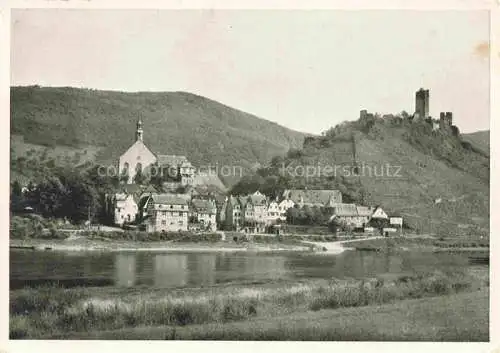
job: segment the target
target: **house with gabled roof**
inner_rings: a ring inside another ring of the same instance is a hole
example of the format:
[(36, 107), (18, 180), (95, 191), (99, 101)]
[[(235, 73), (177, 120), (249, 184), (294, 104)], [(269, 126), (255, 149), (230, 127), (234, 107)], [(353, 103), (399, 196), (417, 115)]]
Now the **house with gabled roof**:
[[(278, 198), (276, 198), (276, 199), (268, 201), (266, 213), (267, 217), (266, 224), (270, 225), (278, 223), (278, 221), (281, 221), (281, 213), (280, 206), (278, 202)], [(286, 213), (285, 215), (285, 221), (286, 219)]]
[(244, 221), (245, 226), (249, 232), (264, 232), (268, 221), (267, 216), (267, 200), (266, 196), (259, 191), (258, 191), (245, 197), (240, 197), (245, 216)]
[(217, 211), (215, 202), (214, 200), (198, 199), (193, 199), (191, 205), (191, 216), (195, 222), (201, 226), (201, 228), (212, 231), (215, 231), (217, 228), (216, 215)]
[(188, 218), (189, 208), (188, 199), (185, 195), (175, 194), (150, 194), (146, 199), (143, 207), (146, 209), (146, 216), (143, 221), (146, 227), (146, 231), (151, 232), (170, 232), (187, 231), (188, 227)]
[(371, 218), (388, 219), (389, 219), (389, 217), (385, 211), (379, 206), (376, 206), (372, 214)]
[(372, 216), (374, 209), (370, 207), (364, 206), (359, 206), (355, 204), (349, 204), (341, 203), (343, 204), (338, 204), (333, 207), (333, 213), (331, 217), (330, 216), (330, 221), (334, 221), (344, 226), (354, 228), (361, 228), (368, 224)]

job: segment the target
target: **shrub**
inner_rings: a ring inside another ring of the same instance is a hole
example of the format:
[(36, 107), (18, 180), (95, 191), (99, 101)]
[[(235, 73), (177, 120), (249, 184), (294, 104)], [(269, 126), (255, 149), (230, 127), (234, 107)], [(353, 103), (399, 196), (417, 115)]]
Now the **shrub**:
[(167, 241), (184, 242), (214, 242), (221, 241), (222, 235), (218, 233), (209, 233), (195, 234), (188, 232), (153, 232), (135, 231), (113, 232), (97, 232), (94, 231), (90, 232), (84, 232), (81, 234), (87, 236), (90, 238), (106, 238), (116, 240), (123, 240), (143, 242)]

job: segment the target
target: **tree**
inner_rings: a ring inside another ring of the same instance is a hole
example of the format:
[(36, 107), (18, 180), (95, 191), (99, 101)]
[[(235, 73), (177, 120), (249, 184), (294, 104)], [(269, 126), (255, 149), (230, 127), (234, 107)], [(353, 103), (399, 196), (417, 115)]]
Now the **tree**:
[(95, 217), (99, 210), (100, 204), (99, 195), (93, 184), (83, 174), (69, 172), (66, 174), (61, 176), (61, 179), (67, 191), (64, 201), (65, 208), (63, 213), (62, 211), (59, 216), (67, 217), (75, 222), (81, 222), (87, 220), (90, 214), (91, 219)]
[(301, 220), (303, 225), (313, 225), (315, 216), (314, 212), (312, 208), (306, 205), (306, 206), (303, 207), (302, 212), (302, 220)]
[(22, 209), (23, 201), (23, 196), (21, 187), (19, 182), (17, 180), (12, 183), (11, 188), (10, 201), (10, 205), (11, 211), (15, 212), (20, 210)]
[(22, 195), (22, 189), (20, 184), (16, 179), (12, 184), (12, 195), (16, 196), (17, 197), (21, 197)]
[(380, 218), (373, 218), (369, 221), (369, 225), (377, 229), (381, 232), (382, 232), (383, 228), (387, 227), (389, 225), (389, 221), (388, 219)]
[(33, 190), (29, 196), (36, 210), (46, 217), (57, 217), (64, 209), (65, 200), (67, 196), (67, 191), (65, 187), (57, 177), (52, 177), (37, 185), (37, 187)]
[(328, 225), (329, 230), (333, 233), (337, 233), (337, 232), (341, 227), (341, 226), (338, 221), (338, 220), (334, 218), (334, 219), (329, 222)]
[(303, 154), (302, 150), (293, 148), (291, 148), (287, 153), (287, 158), (293, 159), (297, 159), (303, 156)]

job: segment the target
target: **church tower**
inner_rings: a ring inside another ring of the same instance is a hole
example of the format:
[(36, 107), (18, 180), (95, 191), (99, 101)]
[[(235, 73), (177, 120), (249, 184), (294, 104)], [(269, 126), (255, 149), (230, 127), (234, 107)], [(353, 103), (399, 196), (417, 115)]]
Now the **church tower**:
[(137, 123), (136, 136), (136, 141), (143, 141), (143, 135), (142, 120), (140, 117)]

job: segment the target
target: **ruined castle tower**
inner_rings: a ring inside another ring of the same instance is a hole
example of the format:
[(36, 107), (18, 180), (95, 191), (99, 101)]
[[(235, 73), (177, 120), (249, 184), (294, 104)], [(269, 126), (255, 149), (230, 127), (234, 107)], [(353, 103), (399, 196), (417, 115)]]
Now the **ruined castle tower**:
[(418, 118), (425, 119), (429, 117), (429, 90), (425, 90), (421, 88), (416, 92), (415, 101), (415, 117)]
[(452, 112), (441, 112), (440, 115), (439, 126), (441, 130), (448, 128), (448, 129), (451, 128), (453, 122), (452, 121)]

